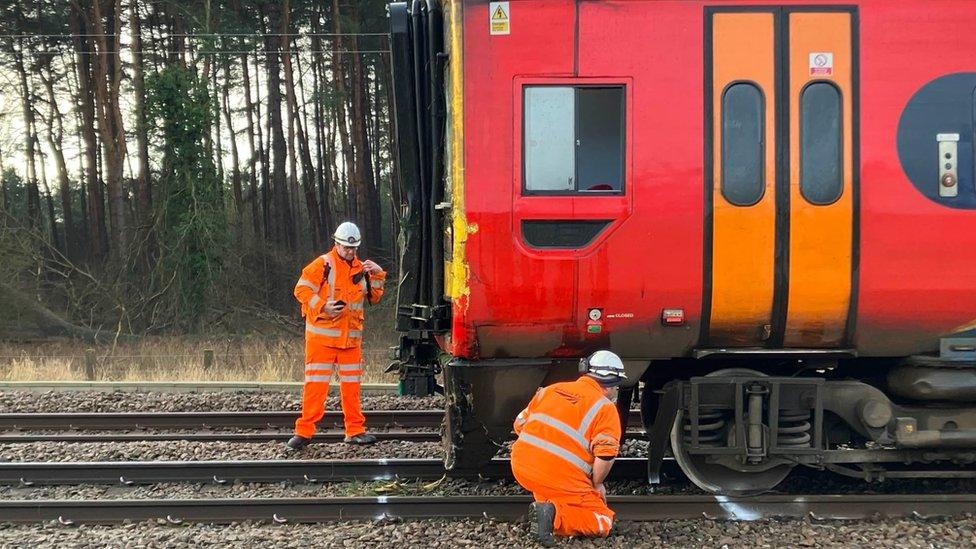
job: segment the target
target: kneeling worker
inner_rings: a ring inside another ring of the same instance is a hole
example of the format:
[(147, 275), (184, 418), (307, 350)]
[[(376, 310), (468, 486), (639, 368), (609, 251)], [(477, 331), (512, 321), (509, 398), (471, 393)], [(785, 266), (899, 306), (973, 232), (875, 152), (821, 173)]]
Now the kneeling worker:
[(295, 435), (287, 443), (288, 448), (298, 451), (307, 445), (316, 430), (316, 423), (323, 417), (331, 379), (334, 372), (338, 375), (345, 428), (345, 443), (368, 444), (377, 441), (374, 436), (366, 432), (360, 401), (360, 384), (362, 373), (362, 344), (365, 302), (376, 304), (383, 294), (386, 274), (377, 264), (369, 260), (361, 261), (357, 258), (357, 250), (362, 240), (358, 226), (346, 221), (338, 227), (334, 235), (335, 247), (305, 266), (294, 290), (295, 297), (300, 302), (305, 322), (305, 381), (303, 389), (302, 413), (295, 424)]
[(514, 428), (518, 438), (512, 447), (511, 462), (514, 475), (521, 486), (533, 493), (536, 502), (532, 504), (533, 527), (540, 542), (547, 545), (554, 542), (554, 535), (608, 536), (615, 514), (607, 506), (604, 482), (618, 453), (621, 434), (621, 425), (615, 403), (617, 388), (626, 378), (622, 360), (610, 351), (602, 350), (581, 361), (579, 370), (585, 373), (577, 381), (558, 383), (539, 389), (527, 407), (516, 418)]

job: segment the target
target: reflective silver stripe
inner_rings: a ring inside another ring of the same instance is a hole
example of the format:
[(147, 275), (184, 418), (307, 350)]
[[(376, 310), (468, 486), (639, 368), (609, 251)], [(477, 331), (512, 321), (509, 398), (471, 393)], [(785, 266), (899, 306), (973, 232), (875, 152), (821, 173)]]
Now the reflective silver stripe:
[(308, 372), (314, 370), (329, 370), (331, 371), (333, 367), (333, 363), (307, 363), (305, 366), (305, 371)]
[(313, 295), (309, 302), (309, 307), (313, 308), (317, 307), (318, 303), (322, 300), (321, 299), (318, 295)]
[(332, 376), (331, 373), (328, 375), (305, 375), (305, 382), (329, 382)]
[(315, 326), (310, 323), (306, 323), (306, 331), (311, 332), (317, 334), (335, 337), (341, 336), (341, 330), (338, 329), (322, 328)]
[(362, 301), (358, 301), (349, 304), (349, 308), (353, 310), (361, 310), (364, 308), (364, 304)]
[(383, 288), (384, 286), (384, 282), (386, 281), (380, 280), (371, 280), (370, 284), (372, 288)]
[(329, 292), (328, 299), (333, 302), (335, 295), (335, 271), (336, 271), (331, 254), (322, 254), (322, 258), (324, 262), (329, 268), (328, 270), (327, 283), (329, 287)]
[(361, 330), (350, 330), (348, 336), (348, 337), (353, 338), (361, 338), (363, 334)]
[(582, 434), (563, 422), (546, 414), (540, 413), (532, 413), (528, 419), (529, 422), (536, 421), (552, 427), (558, 430), (576, 441), (584, 451), (589, 452), (589, 444)]
[(594, 403), (584, 416), (579, 428), (578, 431), (584, 437), (590, 425), (595, 418), (595, 416), (604, 405), (613, 405), (610, 401), (604, 397), (601, 397), (598, 401)]
[(563, 448), (542, 439), (526, 433), (524, 432), (519, 436), (519, 440), (548, 452), (569, 462), (581, 469), (589, 477), (592, 472), (592, 466), (585, 461), (569, 451)]
[(313, 282), (305, 278), (301, 278), (295, 286), (303, 286), (311, 288), (311, 289), (316, 292), (321, 288)]
[(361, 364), (357, 363), (352, 364), (339, 364), (339, 372), (357, 371), (361, 370)]
[(350, 376), (340, 375), (339, 379), (341, 383), (342, 382), (360, 382), (362, 376), (358, 375)]

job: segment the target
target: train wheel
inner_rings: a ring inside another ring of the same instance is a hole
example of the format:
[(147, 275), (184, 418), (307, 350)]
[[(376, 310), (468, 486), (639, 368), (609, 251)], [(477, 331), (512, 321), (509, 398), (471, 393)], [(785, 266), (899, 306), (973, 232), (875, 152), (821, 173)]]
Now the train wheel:
[[(785, 479), (793, 468), (793, 464), (778, 464), (771, 467), (751, 466), (745, 471), (735, 470), (718, 463), (708, 461), (711, 456), (700, 454), (690, 454), (687, 449), (688, 443), (684, 435), (685, 429), (684, 412), (679, 410), (672, 428), (670, 438), (673, 455), (684, 473), (697, 487), (712, 493), (736, 496), (756, 495), (767, 492), (772, 489)], [(711, 372), (708, 376), (724, 376), (728, 377), (745, 376), (766, 376), (760, 372), (747, 369), (737, 368)], [(734, 435), (734, 428), (730, 427), (723, 430), (715, 430), (715, 436), (725, 441), (731, 440)]]

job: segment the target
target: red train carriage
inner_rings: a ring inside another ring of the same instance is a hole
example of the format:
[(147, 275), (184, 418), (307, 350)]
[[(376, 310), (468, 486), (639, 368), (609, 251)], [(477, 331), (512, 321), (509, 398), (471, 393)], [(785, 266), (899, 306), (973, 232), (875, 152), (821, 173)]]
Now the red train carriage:
[(639, 388), (644, 422), (651, 436), (651, 480), (669, 443), (681, 467), (700, 487), (717, 492), (752, 493), (772, 488), (799, 464), (857, 476), (971, 476), (976, 447), (976, 169), (973, 156), (976, 97), (976, 11), (969, 0), (861, 0), (842, 3), (540, 0), (417, 2), (391, 5), (400, 171), (408, 195), (398, 326), (404, 334), (399, 356), (408, 374), (436, 370), (441, 349), (453, 357), (446, 367), (448, 466), (476, 468), (510, 435), (511, 420), (537, 387), (572, 376), (578, 358), (603, 347), (621, 354), (636, 385), (620, 395), (623, 410)]

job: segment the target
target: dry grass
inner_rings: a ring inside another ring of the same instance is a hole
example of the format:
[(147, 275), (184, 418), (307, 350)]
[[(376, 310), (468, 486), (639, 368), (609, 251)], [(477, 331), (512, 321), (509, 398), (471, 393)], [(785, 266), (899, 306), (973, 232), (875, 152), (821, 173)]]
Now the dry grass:
[[(137, 342), (93, 346), (73, 341), (45, 341), (33, 343), (0, 342), (0, 381), (85, 381), (85, 348), (93, 348), (96, 356), (95, 379), (99, 381), (301, 381), (303, 377), (304, 341), (299, 333), (293, 337), (230, 336), (168, 337), (146, 337)], [(382, 373), (389, 363), (389, 347), (395, 343), (396, 335), (392, 330), (392, 307), (388, 305), (369, 311), (364, 346), (365, 383), (396, 383), (396, 376)], [(213, 368), (204, 369), (204, 349), (214, 351)]]

